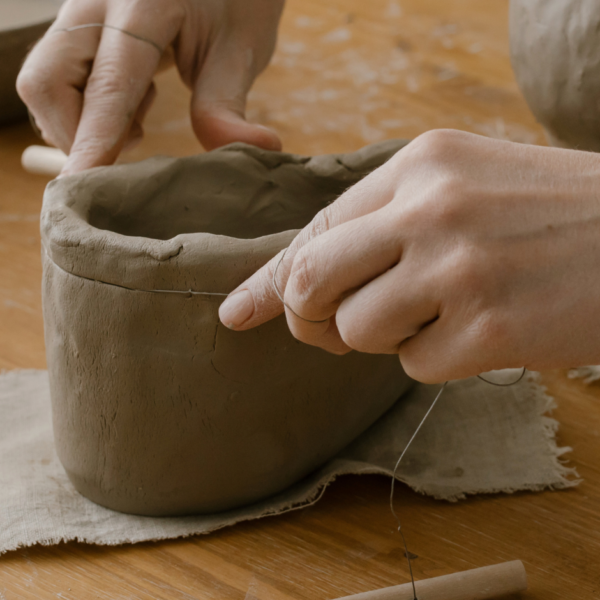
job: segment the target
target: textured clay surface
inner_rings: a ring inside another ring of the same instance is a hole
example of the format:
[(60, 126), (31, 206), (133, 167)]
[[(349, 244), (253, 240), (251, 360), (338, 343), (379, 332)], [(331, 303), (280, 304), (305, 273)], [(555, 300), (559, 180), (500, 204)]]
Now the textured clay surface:
[[(219, 323), (217, 310), (224, 298), (210, 292), (228, 293), (289, 243), (315, 213), (406, 144), (392, 140), (351, 154), (310, 158), (259, 150), (240, 144), (186, 159), (156, 158), (132, 165), (95, 169), (50, 183), (42, 211), (44, 318), (57, 454), (78, 491), (97, 503), (124, 512), (151, 515), (173, 515), (222, 511), (250, 503), (276, 493), (307, 475), (337, 453), (381, 416), (411, 384), (396, 357), (351, 353), (341, 358), (298, 342), (290, 334), (283, 316), (249, 332), (232, 332)], [(210, 293), (201, 295), (147, 292), (143, 290), (191, 290)]]
[(546, 130), (550, 142), (555, 146), (600, 152), (600, 3), (596, 0), (510, 0), (510, 26), (511, 60), (518, 83), (533, 113)]

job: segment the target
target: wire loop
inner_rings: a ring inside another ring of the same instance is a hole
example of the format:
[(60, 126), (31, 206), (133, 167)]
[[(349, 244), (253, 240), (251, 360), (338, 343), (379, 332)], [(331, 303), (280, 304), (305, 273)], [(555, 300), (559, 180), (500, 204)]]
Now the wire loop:
[(281, 293), (277, 285), (276, 278), (277, 273), (279, 268), (288, 249), (289, 248), (285, 248), (282, 253), (280, 258), (273, 273), (272, 283), (277, 296), (282, 303), (284, 307), (291, 311), (296, 317), (306, 322), (311, 323), (324, 323), (330, 320), (328, 318), (321, 320), (312, 320), (305, 318), (300, 315), (290, 306), (285, 302)]
[(122, 33), (140, 41), (148, 43), (156, 49), (160, 54), (162, 56), (164, 49), (160, 47), (157, 43), (149, 39), (116, 26), (103, 23), (86, 23), (88, 24), (83, 24), (66, 28), (57, 28), (52, 30), (52, 33), (69, 32), (89, 28), (106, 28), (122, 32)]

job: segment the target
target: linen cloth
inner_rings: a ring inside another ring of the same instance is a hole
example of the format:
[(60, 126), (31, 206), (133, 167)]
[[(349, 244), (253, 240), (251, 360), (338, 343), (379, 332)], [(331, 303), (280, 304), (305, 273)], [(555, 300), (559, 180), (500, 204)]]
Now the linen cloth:
[(600, 380), (600, 365), (591, 365), (587, 366), (583, 366), (578, 368), (571, 369), (568, 374), (569, 379), (574, 379), (579, 378), (583, 379), (583, 383), (588, 384), (593, 383)]
[[(179, 537), (209, 532), (242, 521), (298, 509), (316, 502), (328, 484), (338, 476), (351, 473), (391, 475), (395, 462), (434, 399), (439, 387), (418, 384), (372, 426), (337, 456), (311, 475), (280, 494), (250, 506), (216, 514), (169, 518), (157, 518), (126, 515), (99, 506), (80, 495), (70, 483), (54, 451), (48, 377), (46, 371), (25, 370), (0, 373), (0, 553), (35, 544), (49, 545), (72, 540), (90, 543), (111, 545)], [(441, 499), (455, 501), (469, 494), (567, 488), (577, 484), (576, 473), (559, 459), (569, 448), (558, 448), (554, 439), (558, 423), (546, 415), (554, 406), (554, 400), (545, 394), (535, 375), (530, 373), (517, 385), (510, 387), (493, 387), (476, 378), (450, 383), (410, 448), (396, 476), (416, 491)], [(495, 381), (510, 381), (518, 377), (519, 371), (494, 373)]]

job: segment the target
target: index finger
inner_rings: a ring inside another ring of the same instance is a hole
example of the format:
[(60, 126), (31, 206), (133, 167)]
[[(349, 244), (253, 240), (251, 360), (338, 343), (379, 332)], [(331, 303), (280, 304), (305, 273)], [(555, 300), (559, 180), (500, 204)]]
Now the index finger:
[(104, 20), (104, 12), (98, 4), (68, 2), (63, 5), (55, 22), (29, 53), (17, 79), (17, 90), (30, 111), (45, 141), (61, 149), (64, 153), (68, 154), (75, 137), (83, 103), (83, 91), (101, 36), (101, 31), (97, 28), (71, 29), (85, 23), (100, 22)]
[[(284, 311), (284, 306), (279, 296), (283, 297), (286, 285), (293, 267), (295, 257), (301, 248), (316, 237), (342, 224), (370, 213), (389, 203), (393, 196), (392, 161), (388, 161), (344, 193), (334, 202), (318, 213), (293, 241), (283, 256), (283, 251), (276, 256), (232, 292), (219, 308), (219, 316), (222, 323), (231, 329), (240, 330), (250, 329), (276, 317)], [(274, 285), (275, 273), (276, 279), (277, 290)]]
[[(143, 39), (139, 39), (115, 29), (104, 27), (99, 47), (85, 90), (82, 112), (74, 142), (63, 174), (73, 173), (96, 166), (112, 164), (122, 150), (137, 111), (151, 85), (153, 77), (161, 61), (161, 54), (157, 48)], [(117, 21), (116, 28), (147, 37), (135, 31), (136, 25)], [(167, 46), (170, 40), (165, 42), (165, 35), (154, 32), (155, 38), (150, 32), (148, 39)], [(168, 32), (173, 38), (176, 33)]]

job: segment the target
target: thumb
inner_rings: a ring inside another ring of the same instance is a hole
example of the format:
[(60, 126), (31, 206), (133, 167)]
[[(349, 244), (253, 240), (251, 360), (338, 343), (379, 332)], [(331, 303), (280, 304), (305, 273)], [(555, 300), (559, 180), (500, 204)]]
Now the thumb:
[(245, 118), (246, 97), (255, 77), (252, 62), (252, 50), (241, 51), (237, 48), (232, 48), (227, 53), (214, 51), (209, 55), (193, 87), (191, 110), (192, 125), (196, 135), (205, 149), (210, 150), (234, 142), (244, 142), (268, 150), (281, 150), (282, 144), (277, 134), (265, 126), (248, 123)]

